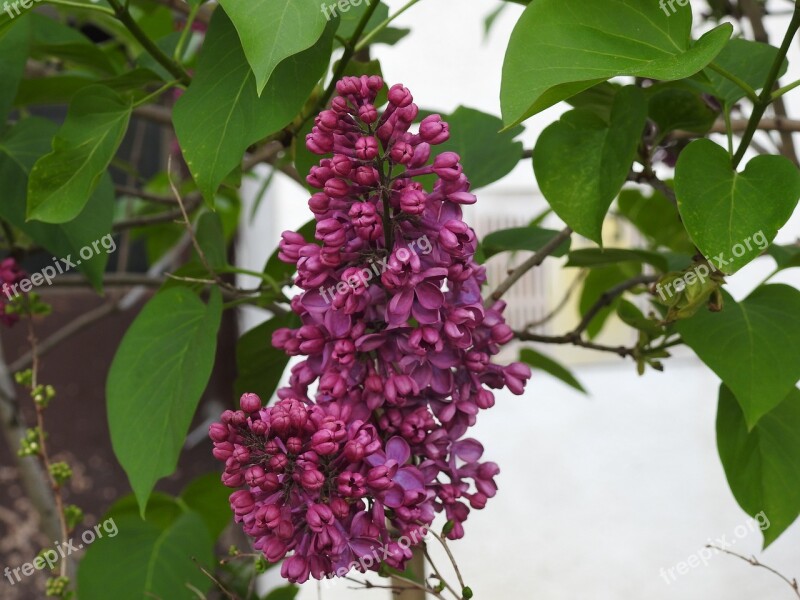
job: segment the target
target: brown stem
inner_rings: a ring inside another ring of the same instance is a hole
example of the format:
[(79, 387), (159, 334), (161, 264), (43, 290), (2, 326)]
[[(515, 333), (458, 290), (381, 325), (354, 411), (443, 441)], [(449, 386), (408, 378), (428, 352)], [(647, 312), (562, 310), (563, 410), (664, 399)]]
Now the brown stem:
[(520, 279), (530, 270), (540, 265), (549, 256), (566, 240), (570, 237), (573, 231), (571, 228), (567, 227), (555, 236), (533, 255), (513, 271), (490, 295), (486, 301), (486, 307), (491, 306), (494, 302), (498, 300)]

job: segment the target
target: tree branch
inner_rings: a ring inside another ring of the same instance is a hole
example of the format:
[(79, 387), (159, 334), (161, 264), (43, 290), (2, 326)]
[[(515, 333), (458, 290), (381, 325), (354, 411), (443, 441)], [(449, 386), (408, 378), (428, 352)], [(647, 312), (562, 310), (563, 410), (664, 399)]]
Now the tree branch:
[(748, 563), (753, 566), (762, 568), (778, 576), (784, 581), (793, 589), (796, 596), (800, 599), (800, 586), (798, 583), (797, 579), (790, 579), (773, 568), (766, 565), (758, 561), (755, 556), (747, 557), (737, 553), (709, 543), (706, 547), (740, 559)]
[(570, 237), (573, 232), (572, 228), (566, 227), (533, 255), (513, 271), (506, 280), (501, 283), (490, 295), (485, 302), (487, 307), (499, 299), (520, 279), (530, 270), (538, 266), (549, 256), (566, 240)]

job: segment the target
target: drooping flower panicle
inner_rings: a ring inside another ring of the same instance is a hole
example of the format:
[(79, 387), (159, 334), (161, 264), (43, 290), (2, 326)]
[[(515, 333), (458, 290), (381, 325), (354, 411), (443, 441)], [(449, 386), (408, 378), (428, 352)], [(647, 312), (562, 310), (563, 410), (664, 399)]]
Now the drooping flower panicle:
[[(461, 538), (470, 509), (481, 509), (496, 492), (497, 464), (481, 461), (483, 446), (476, 440), (464, 437), (480, 410), (494, 405), (493, 389), (506, 388), (521, 395), (531, 370), (520, 362), (503, 367), (489, 360), (514, 336), (502, 317), (503, 301), (485, 308), (481, 292), (486, 270), (474, 260), (477, 242), (474, 232), (462, 219), (462, 205), (476, 202), (456, 153), (446, 152), (433, 156), (432, 147), (449, 139), (449, 127), (438, 114), (423, 118), (415, 134), (411, 130), (419, 112), (409, 91), (399, 84), (388, 90), (388, 104), (381, 114), (374, 103), (384, 84), (380, 76), (341, 79), (330, 108), (320, 113), (305, 143), (312, 153), (333, 155), (311, 169), (306, 181), (319, 190), (308, 202), (316, 220), (316, 243), (285, 231), (280, 244), (280, 259), (297, 267), (296, 285), (304, 291), (292, 299), (292, 310), (302, 318), (301, 328), (276, 330), (271, 342), (289, 355), (307, 357), (292, 368), (289, 386), (278, 390), (278, 403), (267, 409), (251, 394), (242, 398), (242, 411), (226, 413), (211, 431), (216, 456), (226, 464), (223, 482), (239, 490), (230, 499), (238, 520), (271, 562), (292, 554), (283, 564), (283, 575), (293, 582), (345, 573), (351, 568), (379, 568), (362, 560), (380, 547), (383, 561), (402, 570), (411, 553), (399, 542), (431, 524), (435, 512), (443, 512), (452, 525), (448, 537)], [(433, 189), (427, 190), (419, 178), (434, 175)]]

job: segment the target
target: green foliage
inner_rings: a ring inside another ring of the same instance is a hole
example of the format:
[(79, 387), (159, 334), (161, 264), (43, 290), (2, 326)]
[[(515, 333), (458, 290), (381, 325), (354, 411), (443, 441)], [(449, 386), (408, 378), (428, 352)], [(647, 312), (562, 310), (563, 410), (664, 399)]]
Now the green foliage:
[[(483, 239), (481, 247), (486, 258), (502, 252), (511, 251), (536, 251), (543, 247), (560, 232), (557, 231), (530, 226), (522, 228), (514, 228), (497, 231), (489, 234)], [(556, 257), (565, 255), (571, 246), (568, 239), (561, 243), (551, 255)]]
[(519, 162), (523, 148), (522, 143), (513, 140), (523, 132), (523, 127), (517, 127), (497, 133), (502, 127), (501, 119), (471, 108), (461, 106), (451, 114), (442, 117), (450, 126), (450, 139), (438, 147), (442, 151), (452, 151), (458, 153), (461, 158), (465, 173), (468, 173), (473, 190), (487, 185), (504, 177), (514, 169)]
[(585, 394), (587, 393), (583, 386), (568, 369), (553, 359), (529, 348), (525, 348), (520, 353), (520, 360), (524, 362), (535, 369), (543, 371), (560, 380), (571, 387)]
[(542, 132), (534, 149), (533, 162), (536, 177), (543, 194), (553, 209), (572, 229), (602, 245), (602, 225), (609, 207), (625, 182), (637, 149), (646, 118), (646, 105), (642, 91), (633, 87), (625, 87), (616, 94), (608, 123), (586, 108), (568, 112)]
[(326, 28), (326, 21), (317, 0), (255, 0), (248, 2), (241, 2), (237, 0), (223, 0), (221, 3), (237, 30), (244, 53), (255, 77), (256, 87), (259, 94), (263, 92), (273, 73), (281, 62), (309, 48), (319, 40)]
[(724, 292), (724, 310), (717, 313), (700, 311), (692, 319), (678, 322), (677, 328), (683, 339), (720, 378), (731, 391), (742, 408), (749, 429), (753, 428), (763, 416), (775, 408), (795, 386), (800, 376), (800, 291), (786, 285), (776, 284), (758, 288), (740, 304)]
[(769, 527), (763, 529), (765, 547), (771, 544), (793, 523), (800, 513), (800, 486), (796, 485), (800, 478), (800, 391), (795, 388), (790, 391), (783, 400), (762, 418), (755, 427), (749, 428), (743, 410), (730, 390), (723, 384), (720, 388), (717, 422), (717, 441), (720, 457), (733, 493), (743, 510), (755, 518), (761, 513), (768, 519)]
[(613, 11), (608, 4), (589, 0), (540, 0), (529, 4), (512, 33), (504, 63), (501, 99), (504, 123), (513, 125), (600, 82), (616, 76), (631, 75), (666, 80), (684, 79), (700, 71), (722, 50), (732, 31), (730, 24), (720, 25), (693, 43), (690, 38), (692, 22), (691, 6), (677, 7), (675, 14), (665, 14), (656, 2), (649, 0), (615, 0)]
[[(4, 198), (0, 205), (0, 218), (5, 220), (35, 243), (39, 244), (58, 257), (77, 256), (81, 248), (101, 238), (110, 231), (113, 214), (113, 187), (107, 174), (101, 178), (97, 188), (85, 204), (83, 211), (71, 221), (57, 225), (26, 220), (26, 203), (29, 173), (38, 159), (46, 153), (56, 128), (51, 122), (31, 116), (19, 122), (12, 128), (0, 136), (0, 183), (4, 191)], [(96, 289), (102, 289), (102, 278), (109, 255), (100, 252), (90, 260), (81, 261), (75, 266), (85, 274)]]
[(80, 91), (73, 97), (66, 120), (53, 139), (52, 152), (39, 159), (30, 172), (28, 184), (28, 218), (53, 223), (63, 223), (73, 220), (84, 208), (90, 196), (94, 193), (117, 150), (126, 131), (132, 108), (130, 101), (124, 99), (112, 90), (104, 86), (90, 86)]
[(763, 252), (792, 214), (800, 196), (800, 173), (789, 160), (781, 156), (760, 156), (753, 159), (741, 173), (732, 168), (729, 154), (720, 146), (709, 140), (696, 140), (682, 152), (676, 167), (675, 189), (680, 213), (689, 236), (701, 252), (712, 260), (721, 271), (730, 274), (747, 264)]
[(209, 378), (214, 363), (217, 331), (220, 324), (222, 307), (219, 290), (214, 289), (208, 304), (203, 303), (194, 293), (183, 287), (174, 287), (159, 293), (146, 305), (124, 337), (110, 369), (106, 388), (109, 424), (114, 451), (129, 478), (142, 512), (157, 480), (173, 472), (195, 410)]
[(196, 75), (187, 92), (176, 105), (173, 117), (176, 131), (188, 166), (207, 202), (213, 203), (216, 190), (228, 174), (241, 163), (242, 154), (250, 145), (287, 125), (304, 105), (312, 89), (327, 66), (330, 55), (333, 30), (328, 26), (319, 42), (299, 54), (285, 58), (270, 71), (270, 77), (259, 87), (260, 97), (255, 85), (255, 76), (249, 68), (232, 24), (223, 11), (215, 11), (206, 39), (207, 45), (199, 61)]
[(212, 582), (200, 569), (210, 570), (214, 562), (214, 542), (219, 529), (209, 529), (208, 516), (188, 504), (185, 499), (201, 490), (194, 481), (178, 499), (162, 494), (154, 495), (144, 516), (140, 516), (136, 500), (129, 496), (118, 501), (102, 519), (98, 532), (103, 534), (88, 547), (78, 573), (78, 593), (82, 600), (105, 599), (111, 597), (127, 600), (139, 600), (145, 597), (169, 598), (177, 600), (198, 598), (190, 586), (203, 593), (211, 588)]

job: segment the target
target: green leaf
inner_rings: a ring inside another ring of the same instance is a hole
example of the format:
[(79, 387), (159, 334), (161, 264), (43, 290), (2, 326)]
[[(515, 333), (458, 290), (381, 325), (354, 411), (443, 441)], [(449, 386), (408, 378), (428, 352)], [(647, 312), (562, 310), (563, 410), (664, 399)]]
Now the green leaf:
[(707, 257), (711, 258), (719, 270), (730, 275), (761, 254), (792, 214), (800, 196), (800, 171), (784, 156), (758, 156), (751, 160), (741, 174), (732, 168), (730, 155), (724, 148), (707, 139), (694, 141), (682, 152), (676, 165), (675, 188), (680, 213), (687, 231), (697, 248)]
[(181, 509), (174, 499), (162, 496), (154, 504), (154, 510), (148, 509), (147, 520), (142, 520), (136, 513), (135, 504), (125, 499), (114, 506), (104, 518), (102, 526), (114, 524), (118, 533), (111, 537), (106, 535), (89, 546), (85, 556), (81, 561), (78, 573), (78, 588), (81, 600), (106, 600), (112, 597), (118, 600), (140, 600), (144, 598), (160, 598), (174, 600), (192, 600), (198, 598), (188, 585), (205, 593), (213, 583), (197, 566), (214, 569), (213, 540), (209, 534), (200, 515), (194, 511)]
[(288, 585), (273, 590), (262, 600), (294, 600), (301, 588), (295, 585)]
[(289, 357), (281, 350), (273, 347), (271, 342), (272, 334), (279, 328), (298, 328), (301, 324), (298, 317), (293, 313), (285, 315), (278, 315), (245, 333), (239, 340), (237, 344), (236, 355), (237, 369), (238, 373), (235, 384), (235, 392), (237, 397), (246, 392), (255, 393), (259, 395), (265, 403), (269, 402), (277, 388), (284, 371), (289, 361)]
[(666, 258), (658, 253), (644, 250), (615, 248), (584, 248), (570, 251), (566, 267), (603, 267), (622, 262), (634, 262), (650, 264), (662, 272), (666, 272), (668, 268), (668, 262)]
[(110, 177), (106, 173), (80, 215), (68, 223), (53, 225), (34, 221), (26, 222), (26, 202), (29, 172), (38, 159), (49, 151), (51, 140), (57, 129), (56, 125), (47, 120), (31, 117), (18, 122), (0, 141), (0, 187), (3, 191), (3, 199), (0, 203), (0, 216), (35, 242), (59, 258), (71, 259), (97, 290), (102, 290), (103, 276), (109, 255), (104, 252), (98, 253), (90, 260), (74, 261), (79, 255), (80, 249), (106, 237), (111, 230), (114, 207), (114, 188)]
[(0, 75), (0, 79), (3, 83), (0, 87), (0, 126), (4, 125), (19, 85), (23, 77), (27, 60), (31, 34), (29, 18), (21, 18), (17, 26), (0, 31)]
[(582, 384), (574, 377), (570, 371), (557, 362), (552, 359), (529, 348), (521, 349), (520, 356), (520, 360), (534, 368), (541, 370), (551, 375), (577, 390), (585, 394), (587, 393)]
[(215, 212), (204, 212), (198, 220), (196, 231), (196, 239), (211, 268), (218, 270), (225, 268), (228, 264), (227, 257), (227, 251), (222, 223), (219, 214)]
[(536, 177), (543, 194), (554, 211), (575, 231), (602, 245), (602, 225), (609, 207), (625, 182), (637, 150), (646, 119), (646, 105), (643, 94), (637, 87), (625, 87), (617, 93), (608, 123), (592, 112), (580, 109), (568, 112), (544, 130), (538, 139), (533, 154), (533, 164)]
[(253, 0), (246, 2), (239, 0), (222, 0), (221, 4), (235, 27), (241, 41), (241, 45), (254, 74), (258, 93), (261, 94), (280, 63), (286, 59), (310, 48), (322, 37), (327, 25), (326, 18), (321, 9), (319, 0)]
[(90, 86), (77, 93), (73, 98), (66, 119), (53, 140), (51, 153), (40, 158), (31, 170), (28, 185), (28, 218), (51, 223), (62, 223), (70, 221), (80, 214), (105, 173), (119, 146), (126, 131), (132, 108), (130, 101), (124, 99), (112, 90), (103, 86)]
[(585, 90), (567, 99), (566, 102), (574, 108), (588, 110), (596, 114), (607, 122), (609, 121), (613, 104), (617, 93), (622, 86), (618, 84), (604, 81)]
[[(778, 53), (778, 49), (767, 44), (739, 38), (731, 38), (713, 62), (744, 81), (756, 91), (760, 90), (764, 85), (769, 71)], [(710, 82), (710, 91), (729, 107), (745, 97), (746, 93), (739, 86), (710, 68), (706, 68), (703, 72)], [(778, 76), (785, 74), (788, 64), (784, 61)]]
[(781, 284), (758, 287), (744, 302), (738, 303), (724, 291), (724, 309), (716, 314), (702, 309), (690, 319), (677, 322), (677, 329), (685, 343), (694, 350), (700, 359), (716, 373), (733, 393), (743, 410), (749, 429), (753, 428), (763, 416), (775, 408), (794, 387), (800, 377), (800, 291)]
[(664, 329), (658, 323), (655, 318), (647, 318), (638, 307), (625, 299), (621, 299), (617, 307), (616, 314), (624, 323), (644, 333), (652, 340), (664, 334)]
[(701, 70), (722, 50), (732, 32), (731, 24), (723, 24), (708, 32), (694, 44), (690, 38), (692, 23), (691, 6), (678, 6), (673, 14), (652, 0), (614, 0), (607, 2), (592, 0), (538, 0), (529, 4), (514, 29), (508, 47), (503, 68), (501, 101), (504, 124), (514, 125), (552, 105), (610, 78), (623, 75), (646, 77), (661, 80), (674, 80), (686, 78)]
[(70, 66), (75, 66), (102, 75), (116, 75), (123, 71), (123, 65), (119, 65), (111, 58), (111, 54), (115, 49), (115, 44), (102, 45), (95, 43), (82, 33), (78, 29), (58, 20), (39, 13), (31, 13), (32, 33), (31, 58), (43, 60), (48, 63), (51, 57)]
[(501, 119), (471, 108), (460, 106), (452, 114), (442, 117), (450, 125), (450, 139), (438, 147), (439, 151), (453, 151), (460, 155), (464, 171), (472, 185), (472, 189), (480, 188), (501, 179), (514, 169), (522, 157), (523, 144), (513, 140), (523, 132), (523, 127), (516, 127), (507, 131), (499, 132), (503, 125)]
[(657, 144), (669, 133), (676, 130), (681, 130), (704, 134), (711, 128), (717, 117), (717, 112), (712, 109), (696, 90), (681, 82), (673, 83), (658, 83), (644, 90), (648, 100), (648, 116), (658, 126)]
[(645, 196), (641, 191), (633, 189), (626, 189), (621, 192), (617, 201), (617, 206), (620, 213), (643, 234), (647, 237), (653, 246), (657, 248), (664, 247), (688, 255), (693, 255), (696, 251), (681, 222), (677, 207), (658, 191), (653, 191), (650, 196)]
[(207, 306), (194, 293), (184, 287), (174, 287), (158, 293), (146, 305), (126, 333), (112, 363), (106, 387), (110, 431), (115, 454), (126, 472), (143, 513), (155, 482), (174, 471), (193, 415), (210, 376), (215, 357), (217, 333), (221, 321), (222, 305), (219, 290), (214, 288)]
[[(233, 25), (224, 12), (218, 9), (213, 16), (192, 84), (176, 105), (173, 112), (173, 122), (186, 162), (206, 201), (212, 203), (217, 189), (228, 174), (239, 165), (248, 146), (279, 130), (293, 120), (328, 65), (332, 44), (333, 27), (329, 27), (320, 41), (311, 48), (280, 63), (274, 71), (260, 97), (256, 93), (255, 80), (242, 51)], [(238, 2), (237, 7), (249, 7), (255, 4)], [(260, 14), (255, 22), (262, 23), (266, 17)]]
[(750, 432), (741, 409), (728, 387), (721, 385), (716, 429), (719, 454), (732, 492), (742, 509), (757, 520), (763, 531), (765, 548), (778, 538), (800, 515), (800, 407), (800, 391), (794, 388), (782, 402), (762, 418)]
[[(558, 231), (536, 227), (523, 227), (496, 231), (486, 236), (481, 242), (481, 246), (486, 258), (505, 251), (537, 251), (560, 233)], [(565, 255), (569, 250), (571, 241), (567, 238), (550, 256), (559, 257)]]
[(784, 246), (772, 244), (767, 251), (770, 256), (772, 256), (776, 263), (777, 270), (783, 270), (791, 268), (800, 267), (800, 246), (794, 245), (790, 245)]
[(229, 498), (231, 490), (222, 484), (218, 473), (214, 472), (196, 478), (185, 487), (181, 493), (180, 500), (189, 508), (201, 516), (205, 523), (211, 539), (216, 540), (232, 520)]
[[(586, 277), (579, 302), (579, 312), (581, 316), (585, 315), (600, 299), (603, 294), (611, 288), (641, 273), (641, 265), (636, 262), (626, 262), (604, 267), (593, 268)], [(595, 338), (600, 332), (609, 316), (614, 313), (621, 300), (618, 296), (609, 305), (603, 308), (595, 315), (586, 331), (590, 339)]]

